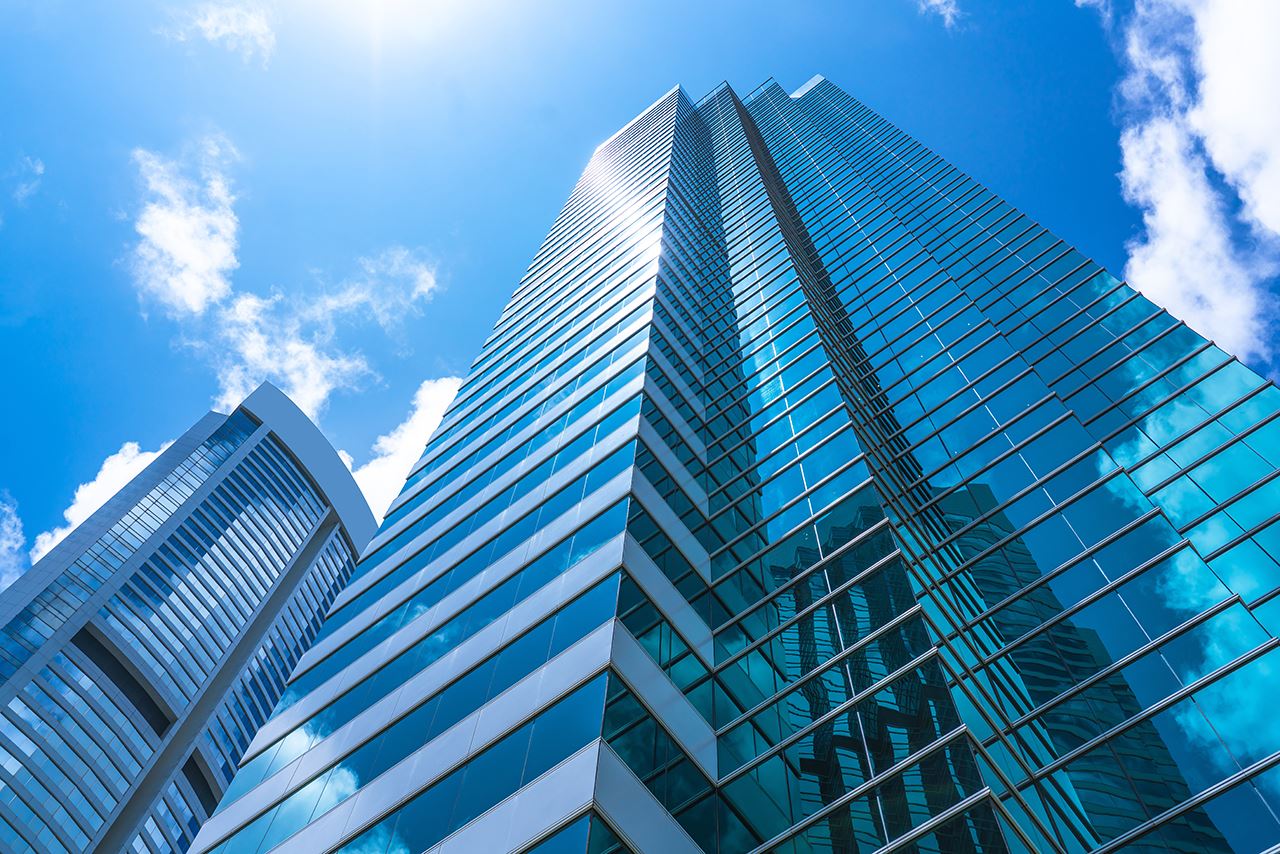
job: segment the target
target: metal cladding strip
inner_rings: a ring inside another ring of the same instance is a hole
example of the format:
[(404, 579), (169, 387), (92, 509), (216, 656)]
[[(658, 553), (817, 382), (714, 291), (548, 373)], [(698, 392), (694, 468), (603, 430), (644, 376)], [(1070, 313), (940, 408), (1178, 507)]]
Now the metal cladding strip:
[[(428, 611), (400, 629), (302, 698), (295, 704), (262, 726), (246, 754), (246, 760), (310, 717), (349, 687), (377, 670), (391, 658), (407, 649), (466, 608), (486, 592), (525, 567), (528, 553), (539, 553), (575, 530), (581, 520), (575, 508), (563, 515), (532, 538), (526, 545), (518, 548), (452, 592)], [(595, 493), (602, 506), (608, 506), (628, 493), (629, 472), (623, 472)], [(555, 600), (544, 605), (547, 613), (563, 600)], [(547, 597), (536, 592), (532, 597), (544, 602)], [(622, 548), (619, 542), (615, 554)], [(554, 582), (546, 587), (558, 587)]]
[[(573, 366), (574, 370), (556, 377), (556, 365), (541, 368), (537, 374), (524, 376), (517, 382), (500, 389), (491, 390), (482, 398), (466, 401), (463, 411), (449, 412), (438, 429), (445, 438), (440, 446), (428, 448), (411, 470), (415, 474), (425, 462), (438, 460), (459, 451), (481, 439), (500, 432), (499, 426), (513, 424), (522, 415), (532, 411), (548, 397), (547, 390), (551, 387), (563, 388), (567, 383), (566, 377), (572, 378), (585, 372), (578, 365), (583, 362), (580, 352), (560, 356), (556, 364), (560, 367)], [(646, 302), (652, 298), (653, 279), (649, 279), (632, 293), (611, 298), (607, 304), (612, 307), (631, 300), (637, 294), (634, 310), (645, 309), (642, 316), (629, 321), (612, 339), (620, 344), (633, 334), (647, 328), (651, 321)], [(451, 433), (460, 424), (468, 424), (474, 416), (481, 415), (480, 421), (484, 422), (484, 414), (494, 403), (520, 399), (524, 394), (536, 390), (536, 394), (520, 403), (516, 409), (504, 415), (497, 421), (485, 424), (477, 433), (469, 432), (475, 428), (469, 426), (460, 433)], [(547, 377), (554, 377), (548, 384)]]
[[(429, 850), (426, 854), (473, 854), (477, 852), (519, 851), (558, 830), (568, 818), (575, 818), (591, 808), (595, 794), (598, 769), (603, 752), (609, 748), (598, 738)], [(653, 801), (653, 796), (645, 789), (643, 793)]]
[(608, 745), (598, 739), (429, 850), (426, 854), (471, 854), (475, 852), (520, 851), (546, 837), (590, 808), (607, 818), (613, 828), (635, 851), (652, 851), (667, 854), (703, 854), (696, 843)]
[[(610, 620), (552, 660), (403, 759), (326, 814), (308, 824), (273, 850), (313, 852), (330, 848), (336, 841), (353, 835), (445, 775), (607, 667), (612, 648), (613, 624)], [(212, 848), (230, 828), (238, 827), (241, 822), (223, 818), (215, 828), (213, 819), (206, 824), (192, 849), (193, 854)], [(353, 811), (360, 819), (360, 827), (347, 821)], [(262, 804), (261, 797), (251, 800)], [(378, 725), (371, 733), (383, 729)]]
[[(467, 464), (460, 470), (449, 468), (448, 489), (443, 498), (455, 491), (460, 487), (454, 482), (463, 480), (471, 471), (482, 472), (489, 470), (492, 466), (523, 445), (544, 428), (544, 423), (552, 423), (606, 385), (619, 373), (631, 366), (629, 361), (620, 361), (601, 373), (595, 380), (581, 387), (549, 409), (543, 416), (506, 439), (503, 443), (482, 457)], [(599, 411), (611, 410), (615, 404), (625, 400), (643, 387), (646, 376), (642, 373), (611, 394), (599, 406)], [(434, 490), (436, 486), (433, 480), (421, 481), (395, 499), (387, 511), (389, 515), (427, 491)], [(424, 509), (434, 506), (441, 499), (434, 496), (424, 501)]]
[[(502, 347), (504, 362), (534, 361), (536, 367), (513, 375), (504, 371), (483, 379), (476, 390), (464, 385), (455, 399), (460, 409), (451, 404), (440, 425), (445, 432), (473, 420), (502, 399), (512, 399), (556, 381), (558, 372), (582, 362), (583, 352), (610, 338), (603, 330), (610, 324), (600, 325), (602, 317), (621, 324), (630, 312), (641, 311), (646, 301), (652, 298), (657, 268), (653, 260), (624, 246), (611, 253), (604, 277), (593, 285), (589, 302), (579, 298), (569, 306), (570, 325), (558, 324), (551, 336), (525, 335), (521, 344), (510, 338)], [(422, 462), (441, 457), (433, 447), (430, 458), (425, 450), (411, 467), (410, 474), (415, 473)], [(656, 182), (645, 189), (650, 203), (656, 203), (661, 190)], [(539, 365), (549, 352), (555, 354), (551, 360)], [(646, 214), (652, 218), (657, 215), (656, 208)]]
[(628, 533), (623, 550), (623, 563), (631, 577), (672, 625), (703, 663), (710, 669), (714, 663), (714, 640), (712, 630), (637, 542)]
[[(377, 732), (406, 710), (483, 661), (508, 641), (522, 634), (569, 601), (618, 569), (622, 558), (623, 536), (619, 535), (551, 583), (508, 611), (505, 616), (456, 646), (449, 654), (434, 662), (274, 774), (210, 820), (209, 825), (225, 822), (242, 823), (255, 802), (278, 797), (286, 790), (296, 768), (300, 776), (312, 774), (346, 752), (366, 735)], [(251, 747), (261, 750), (285, 733), (277, 732), (267, 742), (262, 733), (274, 722), (268, 722)]]
[[(464, 540), (431, 560), (432, 575), (440, 575), (447, 568), (472, 551), (476, 545), (501, 532), (506, 524), (526, 511), (536, 507), (557, 489), (582, 474), (611, 451), (623, 446), (634, 438), (638, 429), (636, 419), (630, 419), (608, 435), (600, 438), (589, 452), (569, 462), (538, 488), (508, 506), (503, 513), (472, 531)], [(484, 504), (483, 499), (473, 498), (459, 508), (394, 551), (395, 558), (380, 559), (379, 564), (390, 567), (393, 572)], [(321, 650), (339, 643), (357, 629), (345, 625), (342, 631), (327, 639)], [(362, 625), (370, 617), (365, 613), (353, 619), (351, 624)], [(344, 604), (355, 597), (348, 595), (343, 598)]]
[[(498, 696), (402, 760), (324, 816), (316, 819), (273, 851), (303, 851), (307, 854), (330, 848), (336, 841), (355, 836), (444, 776), (542, 711), (609, 667), (613, 653), (620, 626), (612, 619)], [(358, 817), (356, 822), (349, 821), (352, 815)]]
[[(598, 408), (593, 408), (571, 424), (562, 432), (521, 459), (485, 486), (483, 490), (467, 498), (464, 503), (440, 519), (423, 533), (431, 533), (435, 537), (449, 530), (495, 496), (502, 494), (524, 475), (561, 451), (575, 439), (597, 427), (600, 420)], [(440, 497), (447, 501), (467, 485), (467, 480), (459, 478), (450, 483), (440, 496), (431, 496), (395, 523), (380, 530), (369, 548), (371, 554), (382, 546), (398, 537), (408, 528), (418, 523), (421, 518), (432, 513), (441, 502)], [(620, 403), (628, 398), (624, 393), (614, 393), (607, 400)], [(554, 424), (559, 418), (545, 418), (538, 421), (541, 430), (546, 428), (544, 422)], [(630, 420), (625, 427), (634, 437), (637, 427)], [(557, 469), (555, 480), (562, 480), (562, 469)], [(587, 396), (599, 388), (593, 384)], [(500, 462), (505, 455), (494, 460)]]
[[(539, 388), (538, 393), (493, 424), (489, 424), (473, 435), (468, 434), (463, 438), (453, 437), (448, 441), (454, 446), (451, 450), (431, 453), (432, 461), (456, 455), (465, 456), (545, 404), (556, 395), (573, 386), (576, 379), (586, 374), (587, 369), (580, 369), (557, 381), (555, 390), (549, 393), (546, 388)], [(651, 314), (646, 313), (618, 332), (615, 338), (617, 345), (623, 345), (630, 336), (638, 335), (649, 327)], [(607, 371), (592, 379), (589, 384), (593, 390), (607, 383), (609, 378), (625, 370), (630, 364), (629, 360), (616, 360)], [(532, 380), (526, 380), (517, 388), (503, 395), (502, 399), (514, 399), (520, 389), (531, 390), (539, 385)], [(551, 408), (537, 416), (534, 423), (549, 423), (551, 410)], [(647, 342), (636, 341), (627, 352), (643, 352)]]
[[(503, 730), (485, 741), (471, 725), (488, 707), (502, 708), (513, 703), (516, 710), (533, 708), (532, 692), (549, 668), (577, 668), (576, 673), (597, 672), (609, 664), (704, 773), (714, 779), (716, 772), (715, 733), (622, 624), (612, 619), (512, 687), (419, 750), (419, 754), (440, 740), (472, 745), (471, 754), (507, 732)], [(383, 730), (391, 721), (385, 709), (372, 720), (363, 716), (340, 729), (206, 822), (198, 842), (198, 849), (210, 848), (233, 830), (250, 822), (263, 803), (273, 803), (301, 788), (356, 745)], [(394, 717), (407, 710), (409, 706), (434, 693), (444, 683), (441, 679), (472, 665), (474, 661), (452, 661), (448, 667), (434, 669), (435, 685), (395, 699)], [(460, 652), (470, 645), (468, 659), (481, 660), (493, 650), (494, 643), (468, 644), (459, 646)], [(436, 758), (422, 766), (445, 770), (453, 764)], [(538, 700), (539, 708), (550, 703)]]
[[(624, 446), (636, 436), (637, 428), (636, 419), (630, 419), (589, 452), (572, 461), (539, 488), (510, 505), (506, 510), (475, 530), (446, 552), (438, 556), (371, 605), (306, 653), (290, 678), (296, 679), (317, 663), (413, 595), (470, 557), (473, 552), (503, 531), (513, 520), (538, 507), (549, 495), (578, 478), (615, 450)], [(477, 576), (491, 579), (526, 561), (528, 554), (540, 548), (546, 531), (563, 529), (566, 517), (572, 525), (577, 523), (577, 512), (570, 511), (560, 524), (553, 523), (499, 559)], [(456, 514), (452, 514), (433, 528), (437, 536), (464, 519), (469, 503)], [(601, 493), (618, 485), (611, 481), (600, 489)], [(382, 603), (395, 603), (388, 608)]]
[(717, 748), (715, 732), (701, 715), (621, 623), (615, 623), (612, 663), (618, 673), (636, 695), (707, 777), (714, 781), (717, 777)]
[[(518, 683), (404, 759), (326, 815), (315, 820), (273, 850), (281, 852), (312, 852), (354, 835), (494, 743), (604, 669), (612, 666), (663, 726), (695, 759), (706, 772), (708, 755), (712, 756), (710, 770), (714, 774), (714, 733), (619, 622), (610, 620)], [(199, 839), (201, 851), (213, 846), (212, 833)], [(360, 827), (348, 824), (351, 813), (361, 817)], [(628, 771), (637, 786), (645, 787)], [(662, 809), (649, 793), (654, 807)], [(674, 820), (662, 810), (671, 824)]]
[(520, 851), (557, 830), (592, 807), (608, 819), (614, 830), (636, 851), (670, 854), (702, 854), (702, 850), (606, 742), (598, 739), (429, 850), (426, 854), (471, 854), (475, 852)]
[[(526, 495), (509, 507), (505, 513), (472, 531), (465, 539), (431, 561), (432, 576), (422, 575), (423, 580), (437, 576), (469, 554), (476, 546), (502, 531), (505, 525), (519, 513), (538, 506), (546, 497), (545, 491), (539, 490), (536, 495)], [(629, 422), (595, 444), (594, 452), (576, 460), (564, 470), (563, 483), (571, 482), (573, 476), (566, 474), (571, 471), (579, 475), (602, 457), (634, 438), (637, 428), (634, 422)], [(395, 555), (379, 562), (393, 572), (447, 528), (436, 524), (431, 530), (423, 532), (395, 551)], [(317, 654), (348, 639), (361, 626), (374, 619), (372, 610), (366, 609), (366, 613), (359, 615), (314, 650)], [(360, 592), (381, 580), (387, 573), (375, 574), (371, 572), (362, 576), (360, 581), (371, 580), (360, 585)], [(331, 608), (331, 613), (360, 594), (351, 594), (350, 586), (340, 594), (340, 603)], [(473, 512), (478, 505), (468, 501), (465, 509)], [(398, 585), (397, 590), (409, 590), (409, 583)], [(562, 474), (558, 472), (554, 482), (561, 483)], [(414, 581), (420, 587), (423, 581)]]
[[(629, 294), (624, 295), (618, 300), (611, 300), (601, 305), (589, 314), (583, 317), (583, 322), (578, 325), (583, 330), (595, 319), (631, 302), (638, 306), (642, 300), (634, 298), (640, 292), (638, 288)], [(388, 515), (397, 510), (408, 501), (429, 490), (431, 486), (430, 481), (421, 481), (396, 497), (388, 509)], [(564, 399), (551, 407), (537, 420), (551, 423), (573, 405)], [(393, 527), (379, 530), (376, 542), (371, 544), (371, 552), (393, 536), (391, 532), (400, 530), (403, 526), (398, 523)], [(591, 382), (585, 388), (575, 390), (572, 398), (576, 400), (591, 393), (600, 387), (600, 382)], [(571, 353), (555, 361), (556, 365), (564, 364), (576, 358), (582, 358), (580, 353)], [(438, 496), (430, 496), (424, 503), (424, 507), (431, 506), (438, 500)], [(514, 436), (503, 443), (499, 450), (504, 452), (515, 438)], [(530, 427), (526, 427), (515, 435), (524, 436), (530, 433)], [(523, 382), (520, 387), (525, 388), (532, 387), (533, 383)], [(566, 334), (565, 338), (574, 337)]]
[(652, 794), (606, 743), (601, 748), (596, 777), (596, 807), (609, 821), (635, 851), (669, 854), (701, 854), (702, 850), (676, 821), (657, 801)]

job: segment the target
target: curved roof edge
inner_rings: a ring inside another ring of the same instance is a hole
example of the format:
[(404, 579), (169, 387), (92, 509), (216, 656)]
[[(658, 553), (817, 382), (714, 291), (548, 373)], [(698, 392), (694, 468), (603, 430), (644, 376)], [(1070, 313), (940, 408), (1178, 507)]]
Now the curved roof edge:
[(362, 551), (377, 529), (377, 524), (367, 502), (349, 470), (339, 457), (337, 452), (310, 418), (283, 392), (272, 384), (264, 382), (239, 405), (270, 429), (297, 458), (334, 508), (353, 543), (357, 555)]

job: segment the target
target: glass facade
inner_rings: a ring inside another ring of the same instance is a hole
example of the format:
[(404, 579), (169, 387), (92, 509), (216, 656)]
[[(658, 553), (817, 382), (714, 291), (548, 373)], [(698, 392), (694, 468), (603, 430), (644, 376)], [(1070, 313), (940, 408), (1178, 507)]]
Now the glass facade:
[(366, 506), (336, 508), (326, 493), (334, 465), (349, 479), (331, 447), (319, 448), (333, 459), (322, 476), (309, 470), (319, 435), (280, 392), (264, 386), (229, 416), (209, 414), (0, 597), (0, 849), (15, 852), (184, 852), (228, 785), (245, 750), (284, 689), (287, 676), (313, 639), (328, 605), (350, 576), (358, 550), (374, 527)]
[(1280, 391), (831, 83), (819, 77), (791, 96), (771, 81), (744, 97), (723, 85), (696, 103), (675, 88), (598, 148), (375, 537), (193, 848), (201, 852), (652, 851), (757, 852), (1260, 851), (1280, 842), (1280, 732), (1265, 704), (1280, 688), (1280, 530), (1269, 495), (1280, 488)]

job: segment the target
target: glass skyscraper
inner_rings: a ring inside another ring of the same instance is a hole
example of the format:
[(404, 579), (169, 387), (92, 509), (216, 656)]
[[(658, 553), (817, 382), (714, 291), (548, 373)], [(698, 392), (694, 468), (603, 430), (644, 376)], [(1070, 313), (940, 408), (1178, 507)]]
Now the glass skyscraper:
[(326, 608), (350, 575), (359, 551), (374, 532), (374, 520), (350, 473), (314, 425), (280, 391), (264, 384), (230, 415), (208, 414), (0, 595), (0, 850), (7, 852), (184, 852), (224, 791), (250, 741), (283, 692), (285, 679), (318, 630)]
[(1280, 842), (1280, 640), (1280, 391), (828, 81), (818, 77), (790, 96), (772, 81), (742, 98), (725, 84), (696, 103), (675, 88), (598, 148), (427, 447), (193, 849), (203, 852), (724, 852), (1258, 851)]

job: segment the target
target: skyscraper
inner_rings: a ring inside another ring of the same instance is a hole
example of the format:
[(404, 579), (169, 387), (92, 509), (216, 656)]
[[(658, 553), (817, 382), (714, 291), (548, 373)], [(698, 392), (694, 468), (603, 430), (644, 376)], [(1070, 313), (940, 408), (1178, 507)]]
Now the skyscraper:
[(374, 531), (374, 520), (350, 473), (314, 425), (278, 389), (264, 384), (229, 415), (207, 414), (0, 596), (0, 849), (9, 852), (183, 852), (222, 794), (249, 742), (282, 693), (287, 675), (315, 635), (325, 610), (351, 573), (357, 555)]
[(1280, 391), (828, 81), (818, 76), (791, 95), (770, 81), (743, 99), (725, 84), (695, 103), (675, 88), (598, 148), (413, 471), (194, 848), (223, 852), (702, 851), (1256, 851), (1280, 841), (1280, 728), (1267, 703), (1280, 693), (1280, 529), (1273, 526), (1280, 482)]

